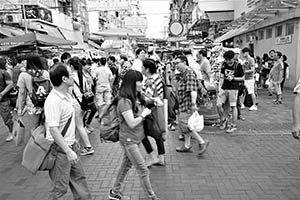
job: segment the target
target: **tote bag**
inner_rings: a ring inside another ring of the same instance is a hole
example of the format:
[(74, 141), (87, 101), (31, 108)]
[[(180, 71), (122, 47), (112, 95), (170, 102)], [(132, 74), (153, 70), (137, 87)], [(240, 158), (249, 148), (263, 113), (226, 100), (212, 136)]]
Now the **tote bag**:
[(160, 138), (165, 131), (166, 131), (165, 124), (164, 110), (164, 106), (156, 106), (151, 109), (151, 114), (146, 117), (144, 121), (144, 125), (145, 135), (150, 136), (154, 138)]

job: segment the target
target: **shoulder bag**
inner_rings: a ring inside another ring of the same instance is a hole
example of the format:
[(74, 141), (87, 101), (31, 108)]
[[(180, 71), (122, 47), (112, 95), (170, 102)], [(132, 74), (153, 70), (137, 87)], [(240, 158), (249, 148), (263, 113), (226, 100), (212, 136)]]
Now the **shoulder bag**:
[[(46, 134), (46, 129), (45, 125), (40, 125), (33, 131), (29, 140), (24, 149), (22, 161), (22, 166), (23, 166), (33, 174), (35, 174), (39, 170), (41, 171), (48, 170), (52, 169), (55, 163), (56, 157), (55, 153), (52, 150), (52, 148), (55, 143), (52, 142), (45, 138)], [(71, 116), (68, 120), (61, 133), (63, 137), (64, 137), (70, 124), (72, 119), (72, 114)]]

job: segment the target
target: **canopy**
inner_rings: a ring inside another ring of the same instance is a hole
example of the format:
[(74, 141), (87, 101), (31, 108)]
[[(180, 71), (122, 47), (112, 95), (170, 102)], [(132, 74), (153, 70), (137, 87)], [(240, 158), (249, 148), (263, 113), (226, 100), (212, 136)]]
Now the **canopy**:
[(34, 46), (38, 47), (55, 46), (71, 45), (75, 45), (78, 43), (73, 41), (72, 41), (54, 37), (52, 36), (36, 33), (29, 33), (27, 34), (13, 37), (2, 39), (0, 41), (0, 49), (2, 49), (16, 47)]

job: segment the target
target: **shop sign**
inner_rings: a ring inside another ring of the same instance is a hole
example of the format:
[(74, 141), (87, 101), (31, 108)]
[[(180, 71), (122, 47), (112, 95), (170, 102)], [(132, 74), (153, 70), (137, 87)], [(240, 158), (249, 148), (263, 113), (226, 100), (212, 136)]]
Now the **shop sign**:
[(26, 14), (26, 18), (29, 19), (39, 19), (52, 23), (52, 15), (51, 11), (45, 8), (41, 7), (37, 5), (25, 5)]
[(292, 42), (292, 36), (290, 35), (287, 36), (277, 37), (275, 43), (278, 45), (287, 44)]

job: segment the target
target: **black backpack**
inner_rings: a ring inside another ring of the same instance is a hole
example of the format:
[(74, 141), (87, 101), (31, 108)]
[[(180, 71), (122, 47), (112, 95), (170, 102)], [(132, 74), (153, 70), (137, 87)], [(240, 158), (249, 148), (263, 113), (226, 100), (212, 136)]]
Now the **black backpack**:
[(46, 99), (52, 89), (52, 86), (50, 80), (46, 78), (42, 75), (42, 71), (37, 71), (33, 73), (29, 73), (32, 77), (32, 90), (29, 94), (30, 98), (32, 102), (35, 107), (39, 107), (43, 108)]

